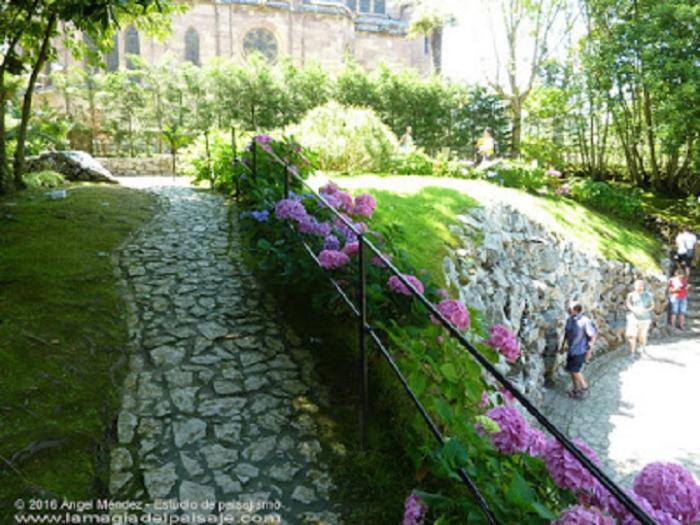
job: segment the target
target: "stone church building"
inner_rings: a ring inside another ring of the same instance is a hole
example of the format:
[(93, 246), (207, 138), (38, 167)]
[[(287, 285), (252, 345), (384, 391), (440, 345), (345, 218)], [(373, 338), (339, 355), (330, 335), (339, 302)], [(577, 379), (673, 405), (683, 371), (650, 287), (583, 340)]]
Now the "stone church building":
[[(231, 58), (244, 61), (250, 53), (257, 51), (273, 62), (286, 55), (298, 66), (314, 60), (330, 71), (340, 67), (347, 56), (371, 70), (382, 62), (396, 69), (413, 68), (427, 75), (431, 70), (430, 49), (427, 41), (424, 37), (410, 39), (406, 37), (412, 9), (405, 0), (189, 0), (189, 10), (173, 18), (172, 34), (162, 43), (131, 26), (123, 28), (115, 37), (115, 48), (105, 58), (107, 70), (129, 67), (128, 54), (138, 55), (151, 63), (157, 63), (166, 53), (181, 61), (187, 61), (200, 65), (215, 57)], [(63, 57), (65, 65), (72, 62), (67, 51)]]

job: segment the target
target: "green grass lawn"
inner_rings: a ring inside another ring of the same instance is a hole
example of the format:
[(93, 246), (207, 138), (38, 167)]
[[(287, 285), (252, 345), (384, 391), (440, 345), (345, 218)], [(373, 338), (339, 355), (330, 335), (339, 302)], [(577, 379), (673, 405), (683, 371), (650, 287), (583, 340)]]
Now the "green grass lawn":
[(117, 187), (84, 185), (68, 188), (68, 199), (48, 200), (41, 191), (28, 191), (0, 199), (0, 522), (7, 523), (13, 499), (46, 493), (81, 501), (106, 493), (108, 433), (118, 405), (118, 389), (127, 351), (127, 330), (123, 304), (117, 292), (111, 254), (125, 238), (154, 212), (156, 202), (148, 194)]
[[(332, 177), (338, 184), (356, 194), (369, 190), (379, 201), (372, 226), (383, 231), (394, 229), (402, 232), (398, 245), (412, 255), (412, 264), (430, 270), (434, 276), (442, 275), (442, 261), (448, 246), (457, 241), (448, 229), (448, 225), (456, 223), (455, 215), (475, 205), (499, 202), (510, 205), (535, 220), (572, 241), (580, 251), (599, 254), (607, 258), (628, 262), (641, 269), (660, 272), (659, 259), (665, 254), (661, 244), (653, 235), (640, 227), (592, 210), (569, 199), (535, 195), (520, 190), (501, 187), (484, 181), (416, 176), (388, 176), (363, 175), (359, 176)], [(314, 180), (319, 186), (321, 181)]]

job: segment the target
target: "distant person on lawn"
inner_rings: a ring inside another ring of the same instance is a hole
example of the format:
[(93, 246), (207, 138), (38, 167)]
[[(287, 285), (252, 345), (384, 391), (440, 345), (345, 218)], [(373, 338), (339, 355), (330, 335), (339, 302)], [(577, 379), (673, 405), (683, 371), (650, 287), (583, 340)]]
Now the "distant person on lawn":
[(577, 302), (572, 302), (568, 310), (569, 316), (566, 322), (564, 343), (561, 348), (562, 352), (565, 344), (568, 347), (566, 369), (571, 375), (572, 381), (572, 389), (568, 394), (575, 399), (582, 399), (588, 389), (588, 385), (581, 371), (584, 363), (592, 357), (592, 348), (597, 336), (597, 329), (592, 320), (582, 313), (582, 305)]
[(492, 159), (495, 153), (495, 141), (493, 137), (491, 128), (486, 128), (483, 133), (483, 134), (477, 141), (478, 164)]
[(671, 326), (676, 328), (676, 317), (678, 317), (678, 328), (685, 331), (685, 317), (687, 313), (688, 291), (688, 279), (683, 269), (677, 269), (674, 276), (668, 282), (671, 308)]
[(414, 148), (414, 144), (412, 134), (412, 126), (407, 126), (404, 133), (399, 140), (399, 145), (402, 151), (407, 152), (411, 152)]
[(680, 262), (684, 267), (686, 272), (686, 276), (690, 276), (690, 270), (695, 254), (695, 249), (697, 242), (697, 238), (694, 234), (690, 232), (688, 228), (684, 227), (680, 233), (676, 236), (676, 249)]
[[(647, 338), (652, 318), (651, 314), (654, 308), (654, 303), (652, 294), (645, 290), (646, 286), (645, 282), (641, 279), (634, 282), (634, 288), (632, 292), (628, 294), (625, 304), (628, 310), (627, 319), (626, 335), (629, 343), (630, 356), (636, 357), (640, 355), (645, 349), (647, 342)], [(639, 352), (637, 352), (637, 343), (639, 343)]]

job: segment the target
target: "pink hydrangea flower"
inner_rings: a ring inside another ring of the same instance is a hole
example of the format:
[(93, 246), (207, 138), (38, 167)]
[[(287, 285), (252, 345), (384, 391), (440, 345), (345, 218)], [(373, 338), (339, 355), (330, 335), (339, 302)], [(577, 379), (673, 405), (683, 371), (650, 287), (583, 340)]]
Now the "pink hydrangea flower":
[(428, 508), (420, 498), (413, 494), (411, 494), (405, 501), (404, 515), (402, 525), (423, 525), (425, 516), (427, 514)]
[[(373, 256), (371, 260), (371, 264), (377, 267), (382, 268), (386, 268), (386, 265), (382, 259), (377, 256)], [(391, 262), (392, 258), (390, 255), (384, 254), (385, 257)]]
[[(594, 503), (616, 517), (620, 525), (640, 525), (640, 522), (626, 509), (622, 503), (618, 500), (606, 489), (599, 484), (594, 493), (599, 499)], [(650, 517), (659, 525), (686, 525), (673, 517), (668, 513), (662, 510), (655, 509), (647, 499), (631, 491), (624, 492)]]
[(498, 392), (499, 392), (502, 398), (504, 403), (507, 405), (511, 405), (515, 400), (515, 399), (512, 393), (503, 387), (502, 386), (498, 388)]
[[(581, 491), (592, 490), (598, 483), (589, 471), (585, 469), (578, 460), (555, 439), (551, 439), (546, 445), (544, 450), (543, 457), (548, 470), (553, 479), (558, 486), (564, 489), (569, 489), (575, 491)], [(592, 449), (580, 439), (573, 439), (576, 445), (595, 465), (600, 465), (600, 460)]]
[[(402, 282), (401, 282), (397, 276), (391, 276), (388, 281), (388, 286), (396, 293), (404, 295), (411, 296), (413, 292)], [(405, 279), (421, 294), (424, 292), (424, 285), (419, 279), (412, 275), (406, 274), (402, 274)]]
[(615, 520), (608, 516), (601, 514), (600, 511), (594, 508), (587, 508), (581, 505), (577, 505), (564, 510), (560, 515), (559, 519), (552, 523), (555, 525), (616, 525)]
[(556, 195), (565, 196), (567, 196), (571, 194), (571, 186), (567, 183), (559, 187), (555, 190)]
[[(466, 330), (470, 324), (470, 318), (468, 309), (460, 302), (456, 300), (447, 299), (440, 302), (436, 307), (439, 312), (459, 330)], [(439, 325), (441, 324), (439, 320), (433, 316), (431, 316), (432, 323)]]
[(479, 404), (479, 408), (483, 409), (487, 408), (491, 405), (490, 398), (488, 392), (484, 390), (481, 395), (480, 401)]
[(449, 299), (449, 295), (447, 291), (443, 288), (439, 288), (436, 292), (439, 297), (444, 300), (447, 299)]
[(354, 207), (353, 200), (351, 196), (347, 193), (339, 190), (332, 195), (340, 200), (340, 204), (339, 209), (340, 209), (348, 213), (352, 212)]
[(325, 194), (327, 195), (331, 195), (339, 191), (340, 191), (340, 189), (338, 185), (334, 182), (333, 181), (329, 181), (328, 183), (319, 189), (319, 193)]
[(368, 194), (363, 194), (355, 197), (355, 205), (353, 211), (354, 214), (366, 217), (371, 218), (375, 209), (377, 204), (375, 199), (372, 195)]
[(553, 168), (551, 168), (547, 171), (547, 175), (554, 178), (560, 178), (562, 175), (562, 173), (557, 170)]
[(339, 268), (348, 264), (350, 260), (348, 256), (341, 251), (329, 250), (322, 250), (318, 256), (321, 267), (325, 269), (334, 269)]
[(520, 354), (520, 347), (516, 335), (503, 325), (493, 325), (490, 330), (490, 337), (485, 343), (500, 352), (505, 357), (508, 362), (512, 363), (516, 361)]
[(352, 255), (358, 252), (359, 250), (359, 242), (355, 241), (356, 242), (351, 242), (346, 244), (342, 250), (342, 251), (348, 255)]
[(307, 219), (308, 214), (302, 203), (294, 199), (290, 198), (278, 201), (275, 207), (275, 217), (280, 220), (292, 219), (298, 222), (301, 222)]
[(637, 476), (634, 483), (634, 492), (648, 500), (655, 509), (664, 511), (684, 523), (694, 523), (700, 519), (700, 488), (689, 471), (677, 464), (656, 462), (646, 465)]
[(500, 426), (500, 431), (490, 435), (492, 443), (501, 453), (508, 454), (526, 452), (530, 441), (530, 428), (523, 416), (516, 408), (507, 406), (497, 406), (488, 411), (485, 415), (496, 422)]
[(529, 455), (533, 457), (541, 457), (544, 453), (545, 449), (547, 445), (547, 440), (545, 435), (541, 431), (537, 429), (531, 428), (529, 432), (528, 439), (528, 443), (525, 452)]

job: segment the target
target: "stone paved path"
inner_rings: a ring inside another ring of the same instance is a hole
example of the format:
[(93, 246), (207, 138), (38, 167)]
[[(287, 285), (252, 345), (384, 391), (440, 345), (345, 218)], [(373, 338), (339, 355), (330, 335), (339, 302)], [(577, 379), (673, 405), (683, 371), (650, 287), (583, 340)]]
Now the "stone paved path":
[[(247, 502), (268, 507), (258, 515), (279, 514), (283, 523), (340, 523), (339, 512), (328, 494), (333, 486), (319, 439), (319, 407), (327, 406), (327, 394), (317, 380), (311, 355), (301, 346), (301, 341), (276, 321), (273, 302), (267, 300), (253, 278), (242, 266), (236, 219), (221, 197), (205, 191), (198, 191), (167, 179), (122, 179), (122, 183), (137, 187), (168, 183), (170, 187), (152, 187), (165, 207), (145, 229), (122, 249), (119, 261), (130, 304), (129, 325), (135, 353), (131, 356), (118, 423), (118, 447), (112, 453), (111, 490), (113, 497), (149, 501), (174, 499), (183, 503), (213, 500), (232, 506)], [(157, 502), (149, 511), (158, 511)]]
[(700, 480), (700, 422), (698, 415), (700, 398), (700, 339), (675, 337), (655, 342), (647, 347), (647, 355), (638, 360), (631, 361), (625, 347), (593, 361), (584, 371), (590, 386), (589, 396), (581, 401), (570, 399), (566, 394), (570, 381), (560, 381), (557, 389), (546, 392), (544, 411), (569, 437), (580, 437), (595, 449), (603, 461), (607, 472), (624, 485), (631, 486), (635, 476), (646, 464), (653, 461), (676, 462), (684, 465)]

